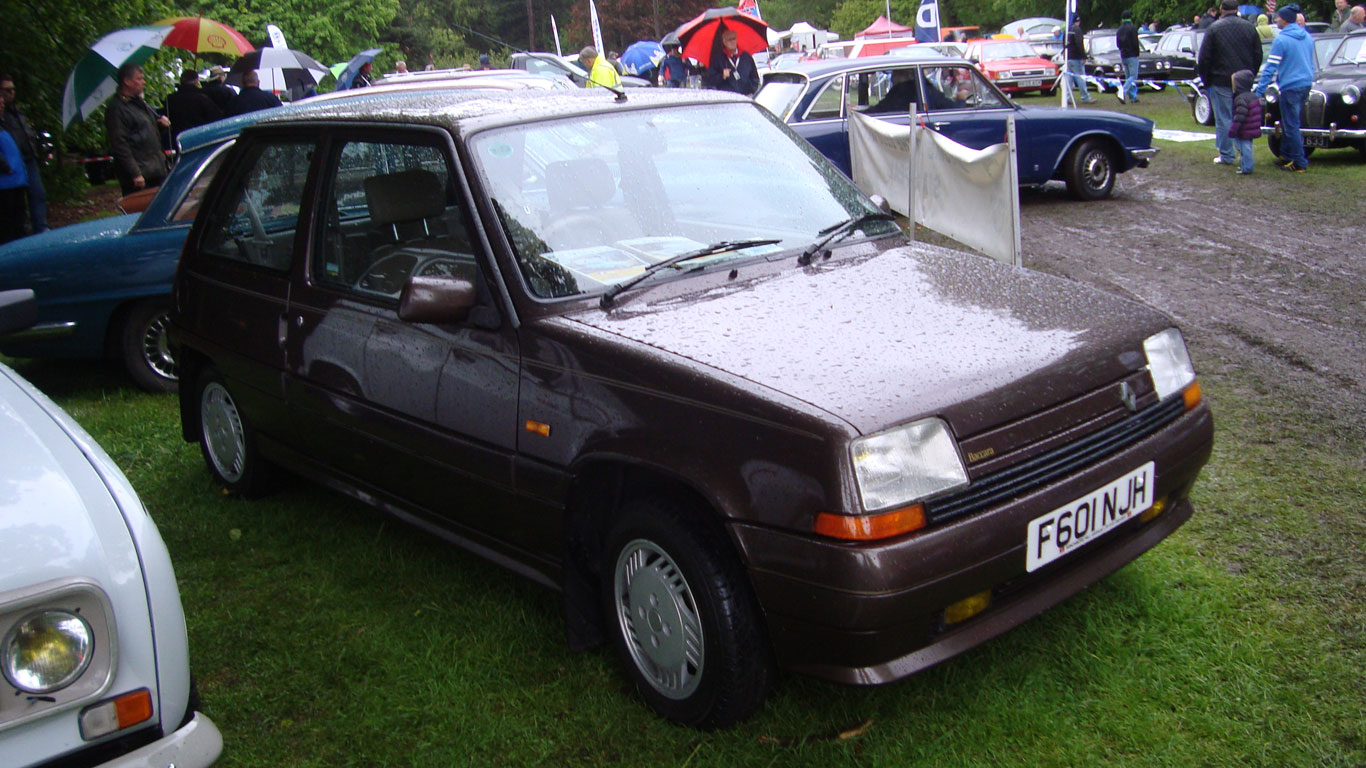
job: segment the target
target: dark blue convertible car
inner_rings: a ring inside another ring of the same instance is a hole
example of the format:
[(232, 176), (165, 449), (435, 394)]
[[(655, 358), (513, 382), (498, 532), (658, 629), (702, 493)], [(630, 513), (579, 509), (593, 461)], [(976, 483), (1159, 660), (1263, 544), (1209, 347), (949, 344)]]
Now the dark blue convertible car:
[(1087, 201), (1110, 196), (1118, 174), (1147, 164), (1158, 150), (1152, 147), (1153, 121), (1137, 116), (1101, 110), (1022, 106), (1013, 102), (965, 60), (939, 57), (881, 57), (813, 62), (767, 75), (756, 99), (849, 175), (851, 167), (847, 119), (853, 110), (905, 125), (909, 120), (909, 106), (913, 101), (928, 126), (959, 143), (979, 150), (1004, 141), (1008, 115), (1016, 118), (1019, 180), (1022, 185), (1039, 185), (1054, 179), (1065, 181), (1072, 194)]

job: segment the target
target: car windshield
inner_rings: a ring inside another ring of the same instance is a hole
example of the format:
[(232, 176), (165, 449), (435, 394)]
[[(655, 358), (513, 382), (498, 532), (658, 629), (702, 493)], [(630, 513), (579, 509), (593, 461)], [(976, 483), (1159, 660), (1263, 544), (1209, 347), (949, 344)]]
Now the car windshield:
[[(596, 293), (641, 274), (650, 264), (726, 241), (773, 239), (773, 244), (738, 247), (677, 265), (680, 271), (804, 248), (820, 238), (823, 229), (876, 209), (852, 183), (805, 143), (797, 142), (770, 115), (750, 104), (720, 104), (649, 110), (639, 110), (520, 125), (477, 134), (470, 147), (531, 291), (542, 299)], [(859, 228), (868, 236), (899, 232), (895, 223), (874, 220)]]
[(1032, 47), (1024, 42), (1005, 42), (986, 45), (982, 49), (982, 60), (988, 61), (1002, 60), (1020, 58), (1032, 58), (1037, 56)]
[(757, 103), (765, 108), (780, 119), (785, 120), (805, 88), (806, 79), (798, 75), (786, 75), (780, 76), (770, 75), (754, 98)]
[(1115, 35), (1097, 35), (1087, 39), (1087, 47), (1088, 51), (1092, 56), (1114, 52), (1118, 50)]
[(1366, 37), (1355, 35), (1343, 39), (1329, 65), (1337, 65), (1359, 63), (1366, 63)]

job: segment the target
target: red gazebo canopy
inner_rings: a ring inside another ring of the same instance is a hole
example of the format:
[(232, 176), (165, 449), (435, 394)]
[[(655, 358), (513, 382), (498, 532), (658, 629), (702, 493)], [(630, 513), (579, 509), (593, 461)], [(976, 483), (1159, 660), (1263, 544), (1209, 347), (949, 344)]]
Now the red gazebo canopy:
[(885, 36), (906, 34), (913, 32), (913, 28), (895, 23), (883, 16), (879, 16), (875, 22), (860, 32), (856, 33), (855, 38), (861, 38), (873, 36)]

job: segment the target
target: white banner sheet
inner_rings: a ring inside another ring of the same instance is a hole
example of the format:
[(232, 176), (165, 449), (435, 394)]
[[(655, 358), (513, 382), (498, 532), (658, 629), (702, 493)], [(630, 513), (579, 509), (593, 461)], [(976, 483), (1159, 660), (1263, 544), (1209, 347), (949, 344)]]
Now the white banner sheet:
[(975, 150), (955, 142), (920, 124), (913, 129), (854, 112), (850, 121), (851, 164), (855, 183), (867, 194), (880, 194), (888, 200), (893, 210), (1004, 263), (1020, 265), (1018, 184), (1013, 154), (1008, 143)]

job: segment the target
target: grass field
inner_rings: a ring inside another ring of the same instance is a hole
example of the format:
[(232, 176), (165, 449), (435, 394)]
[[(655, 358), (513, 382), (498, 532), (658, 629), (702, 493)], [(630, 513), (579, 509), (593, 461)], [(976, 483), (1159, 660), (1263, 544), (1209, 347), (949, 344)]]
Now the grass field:
[[(767, 706), (749, 721), (725, 733), (699, 733), (667, 725), (638, 704), (608, 652), (573, 655), (566, 651), (556, 595), (333, 493), (296, 481), (262, 501), (245, 501), (223, 494), (210, 480), (196, 447), (180, 441), (176, 398), (138, 393), (115, 369), (96, 364), (8, 361), (71, 412), (124, 468), (158, 523), (175, 561), (204, 708), (225, 733), (224, 766), (668, 765), (1065, 766), (1366, 766), (1366, 523), (1359, 510), (1366, 486), (1361, 435), (1324, 435), (1293, 403), (1279, 402), (1249, 370), (1202, 377), (1218, 430), (1214, 457), (1194, 491), (1197, 516), (1166, 542), (1100, 584), (1004, 637), (901, 683), (877, 688), (841, 687), (791, 675), (780, 676)], [(1196, 129), (1182, 100), (1145, 94), (1134, 110), (1155, 117), (1161, 127)], [(1331, 203), (1339, 183), (1359, 189), (1366, 175), (1353, 152), (1324, 173), (1341, 174), (1305, 205)], [(1208, 163), (1209, 147), (1164, 144), (1164, 152)]]

